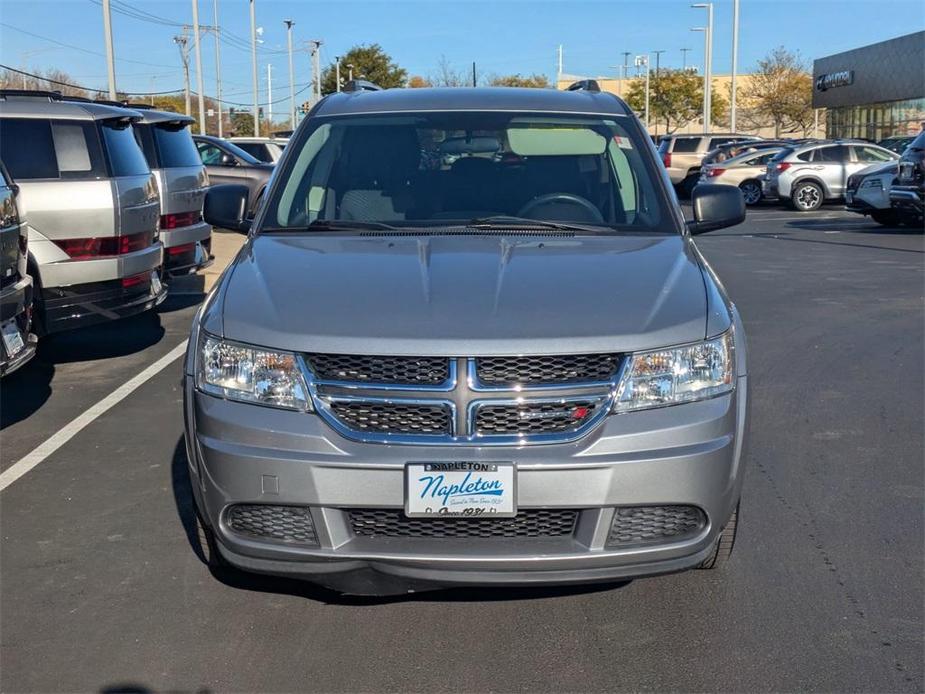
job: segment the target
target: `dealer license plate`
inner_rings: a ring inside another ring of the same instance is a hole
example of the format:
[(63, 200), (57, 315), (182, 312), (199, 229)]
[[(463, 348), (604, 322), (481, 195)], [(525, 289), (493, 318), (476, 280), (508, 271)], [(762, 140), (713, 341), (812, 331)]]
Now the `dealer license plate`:
[(511, 517), (516, 515), (516, 468), (513, 463), (497, 462), (429, 462), (429, 463), (408, 463), (405, 470), (405, 514), (410, 517), (459, 516), (475, 517), (480, 516)]
[(0, 329), (0, 333), (4, 346), (9, 357), (15, 356), (24, 346), (24, 341), (17, 325), (15, 319), (4, 323)]

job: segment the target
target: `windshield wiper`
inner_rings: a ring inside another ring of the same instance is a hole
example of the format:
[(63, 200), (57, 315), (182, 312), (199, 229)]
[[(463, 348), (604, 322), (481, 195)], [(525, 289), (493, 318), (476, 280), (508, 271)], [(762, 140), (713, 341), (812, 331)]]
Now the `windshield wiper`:
[(298, 232), (348, 231), (355, 230), (389, 231), (398, 230), (401, 228), (380, 222), (356, 220), (323, 220), (319, 219), (302, 226), (278, 227), (263, 227), (260, 232), (269, 233)]
[(466, 223), (466, 228), (485, 229), (503, 228), (520, 229), (550, 229), (566, 231), (583, 231), (593, 233), (602, 233), (616, 231), (611, 227), (604, 225), (588, 225), (577, 223), (540, 220), (508, 215), (494, 215), (489, 217), (473, 218)]

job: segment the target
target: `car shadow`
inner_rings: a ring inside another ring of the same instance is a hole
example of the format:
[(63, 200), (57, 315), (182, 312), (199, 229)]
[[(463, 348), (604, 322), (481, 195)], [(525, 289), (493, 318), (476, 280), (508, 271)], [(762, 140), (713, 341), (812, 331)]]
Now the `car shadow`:
[(149, 311), (136, 316), (41, 337), (34, 358), (15, 372), (3, 379), (0, 401), (0, 430), (27, 418), (41, 408), (51, 395), (57, 364), (103, 360), (128, 355), (145, 349), (157, 343), (163, 338), (165, 331), (156, 312)]
[[(372, 596), (348, 595), (298, 579), (250, 573), (230, 567), (222, 568), (208, 567), (212, 576), (226, 586), (247, 591), (287, 595), (309, 599), (331, 605), (369, 607), (408, 602), (428, 602), (457, 603), (535, 600), (604, 592), (627, 586), (631, 581), (624, 580), (572, 586), (484, 587), (467, 587), (437, 588), (395, 595)], [(199, 545), (185, 442), (181, 436), (175, 447), (171, 464), (172, 486), (176, 511), (191, 551), (205, 564), (206, 560)]]

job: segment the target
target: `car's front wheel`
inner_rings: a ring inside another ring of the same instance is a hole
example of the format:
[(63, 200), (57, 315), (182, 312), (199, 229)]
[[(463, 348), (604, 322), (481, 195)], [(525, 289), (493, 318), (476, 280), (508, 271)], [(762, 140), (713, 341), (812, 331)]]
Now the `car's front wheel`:
[(742, 192), (744, 201), (747, 205), (752, 206), (758, 204), (761, 200), (763, 196), (761, 185), (756, 181), (745, 181), (738, 186)]
[(889, 226), (898, 226), (900, 223), (900, 216), (893, 210), (879, 210), (871, 212), (871, 218), (880, 225)]
[(714, 546), (713, 551), (697, 568), (711, 570), (720, 568), (728, 561), (731, 556), (735, 542), (737, 531), (737, 517), (740, 505), (738, 504), (720, 534)]
[(820, 185), (811, 181), (807, 181), (798, 184), (793, 190), (791, 196), (791, 200), (795, 209), (802, 212), (806, 212), (818, 210), (822, 206), (824, 199), (824, 194)]

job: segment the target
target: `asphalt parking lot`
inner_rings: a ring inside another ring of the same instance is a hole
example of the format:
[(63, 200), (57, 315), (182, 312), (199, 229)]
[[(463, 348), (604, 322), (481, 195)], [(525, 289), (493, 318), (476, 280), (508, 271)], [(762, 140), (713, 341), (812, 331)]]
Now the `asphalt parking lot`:
[(0, 662), (2, 691), (642, 691), (923, 691), (923, 679), (923, 332), (925, 237), (916, 230), (885, 228), (831, 206), (811, 216), (771, 207), (750, 212), (746, 224), (697, 239), (743, 314), (749, 340), (753, 414), (751, 445), (736, 554), (725, 573), (695, 572), (588, 588), (456, 590), (385, 599), (348, 599), (295, 581), (210, 573), (192, 547), (177, 358), (54, 450), (68, 424), (182, 343), (202, 294), (173, 295), (157, 313), (47, 339), (32, 363), (2, 383), (0, 469), (6, 471), (37, 449), (50, 453), (0, 492)]

